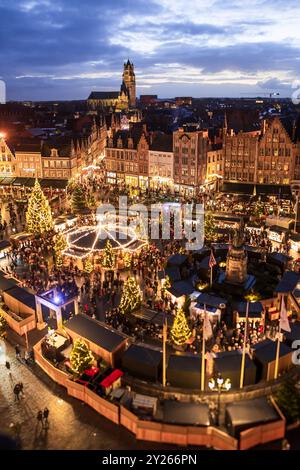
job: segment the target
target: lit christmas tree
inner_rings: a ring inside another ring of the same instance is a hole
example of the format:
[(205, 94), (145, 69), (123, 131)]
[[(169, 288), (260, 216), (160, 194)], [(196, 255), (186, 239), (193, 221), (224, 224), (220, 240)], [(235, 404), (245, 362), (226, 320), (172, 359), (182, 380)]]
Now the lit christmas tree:
[(85, 370), (90, 368), (94, 361), (94, 357), (87, 345), (81, 338), (77, 338), (74, 343), (73, 348), (70, 354), (70, 361), (72, 370), (77, 374), (82, 374)]
[(81, 185), (77, 185), (74, 189), (72, 196), (71, 203), (72, 208), (74, 212), (78, 212), (86, 208), (87, 203), (86, 202), (86, 198), (84, 190), (82, 186)]
[(63, 264), (62, 258), (62, 254), (63, 250), (65, 250), (67, 246), (67, 242), (65, 237), (63, 233), (60, 232), (55, 235), (54, 240), (55, 261), (55, 263), (57, 268), (61, 268)]
[(130, 268), (131, 266), (131, 256), (129, 252), (125, 252), (123, 256), (124, 266), (126, 268)]
[(103, 253), (102, 262), (102, 266), (105, 268), (109, 269), (113, 269), (115, 265), (115, 261), (116, 261), (114, 252), (113, 251), (112, 245), (109, 239), (107, 239), (105, 249)]
[(142, 295), (139, 287), (133, 277), (131, 277), (125, 281), (124, 285), (121, 299), (119, 307), (120, 311), (124, 314), (128, 314), (139, 308), (142, 302)]
[(52, 218), (51, 209), (48, 201), (43, 192), (39, 183), (36, 178), (35, 184), (28, 202), (28, 207), (26, 215), (27, 228), (29, 232), (38, 235), (42, 235), (46, 232), (53, 230), (54, 226)]
[(205, 213), (204, 227), (204, 231), (205, 241), (209, 242), (208, 243), (212, 242), (215, 238), (216, 234), (216, 227), (214, 219), (211, 212), (206, 212), (208, 213)]
[(90, 274), (93, 272), (94, 266), (93, 268), (93, 264), (90, 259), (91, 258), (87, 258), (87, 259), (84, 266), (84, 272), (89, 275)]
[(3, 315), (0, 314), (0, 339), (3, 339), (6, 335), (6, 328), (7, 324), (6, 320)]
[(192, 334), (190, 330), (183, 310), (179, 309), (176, 315), (171, 331), (171, 338), (174, 344), (179, 346), (183, 346), (185, 344)]

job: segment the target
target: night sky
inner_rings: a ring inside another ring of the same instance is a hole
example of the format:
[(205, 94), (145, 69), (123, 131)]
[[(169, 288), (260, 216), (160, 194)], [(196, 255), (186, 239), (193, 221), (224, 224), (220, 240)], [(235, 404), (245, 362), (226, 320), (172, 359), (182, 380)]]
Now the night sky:
[(290, 96), (292, 84), (300, 78), (300, 5), (298, 0), (219, 0), (213, 1), (205, 0), (0, 0), (1, 40), (0, 56), (1, 60), (0, 76), (7, 84), (8, 99), (33, 100), (86, 99), (91, 90), (118, 90), (120, 85), (123, 62), (129, 58), (134, 62), (137, 76), (138, 94), (156, 93), (162, 98), (188, 94), (195, 97), (212, 96), (242, 96), (243, 92), (250, 93), (274, 91), (280, 92), (281, 96)]

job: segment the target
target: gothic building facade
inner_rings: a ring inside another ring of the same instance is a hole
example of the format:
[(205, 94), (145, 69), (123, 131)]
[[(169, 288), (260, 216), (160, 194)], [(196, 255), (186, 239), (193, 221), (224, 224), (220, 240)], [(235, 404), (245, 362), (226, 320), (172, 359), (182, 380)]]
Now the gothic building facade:
[(114, 110), (121, 110), (134, 109), (136, 106), (136, 82), (134, 68), (134, 64), (128, 60), (124, 65), (123, 72), (123, 80), (119, 91), (110, 91), (106, 92), (102, 91), (98, 92), (98, 91), (91, 92), (91, 93), (88, 99), (88, 107), (93, 110), (102, 109), (106, 109), (110, 108)]

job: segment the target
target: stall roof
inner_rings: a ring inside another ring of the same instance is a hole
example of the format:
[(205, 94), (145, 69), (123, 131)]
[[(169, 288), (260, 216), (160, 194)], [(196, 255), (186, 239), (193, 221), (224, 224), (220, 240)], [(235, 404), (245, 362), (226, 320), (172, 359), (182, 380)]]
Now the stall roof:
[[(261, 314), (263, 310), (263, 305), (260, 303), (262, 302), (249, 302), (249, 316), (252, 316), (256, 314)], [(237, 311), (240, 314), (246, 314), (247, 306), (247, 302), (237, 302), (232, 304), (233, 308), (233, 309)]]
[[(252, 346), (254, 353), (255, 358), (259, 360), (262, 363), (269, 363), (275, 361), (276, 356), (277, 342), (267, 339), (263, 341)], [(291, 353), (292, 349), (288, 347), (285, 343), (281, 343), (280, 346), (279, 356), (282, 357), (287, 355)]]
[(124, 374), (121, 370), (117, 369), (116, 369), (99, 384), (105, 388), (107, 388), (113, 385), (113, 383), (117, 381), (118, 379), (124, 375)]
[(275, 289), (276, 294), (277, 293), (288, 293), (293, 291), (297, 285), (300, 280), (300, 275), (292, 271), (286, 271), (283, 275), (282, 279), (280, 281)]
[(108, 327), (104, 324), (83, 314), (78, 314), (69, 320), (65, 325), (66, 328), (83, 337), (106, 350), (112, 352), (121, 344), (127, 339), (127, 336), (116, 331)]
[(194, 288), (191, 281), (178, 281), (173, 283), (173, 284), (170, 288), (166, 289), (173, 295), (177, 298), (182, 296), (185, 295), (189, 295), (193, 293), (194, 292)]
[(170, 256), (168, 260), (167, 264), (171, 266), (180, 266), (184, 264), (187, 260), (189, 258), (185, 255), (181, 254), (175, 254), (171, 256)]
[(180, 269), (177, 267), (179, 266), (167, 266), (165, 270), (165, 275), (169, 277), (171, 282), (175, 282), (181, 280), (181, 276)]
[(163, 422), (170, 424), (188, 425), (203, 426), (210, 426), (210, 418), (209, 405), (205, 404), (189, 403), (166, 400), (163, 405)]
[(7, 240), (1, 240), (0, 243), (0, 250), (2, 250), (11, 246), (11, 243)]
[(22, 303), (30, 308), (34, 310), (36, 309), (36, 305), (35, 298), (34, 294), (24, 287), (15, 286), (6, 291), (6, 294)]
[(295, 340), (300, 340), (300, 323), (298, 322), (296, 323), (290, 323), (291, 332), (284, 332), (284, 335), (289, 342), (291, 343)]
[(284, 233), (288, 232), (288, 229), (277, 225), (273, 225), (269, 227), (269, 230), (275, 232), (280, 233)]
[(245, 400), (234, 403), (227, 405), (226, 409), (229, 416), (234, 427), (249, 424), (249, 426), (258, 423), (264, 423), (274, 421), (280, 419), (280, 418), (273, 406), (271, 405), (266, 397), (262, 397), (249, 400)]
[(282, 264), (285, 264), (293, 258), (283, 253), (280, 253), (274, 252), (267, 255), (267, 261), (271, 261), (269, 262), (275, 261)]
[(204, 293), (202, 293), (198, 296), (197, 301), (197, 303), (200, 304), (205, 304), (212, 307), (219, 308), (220, 304), (227, 304), (227, 300), (221, 297), (219, 297), (212, 295)]
[(16, 279), (7, 278), (1, 270), (0, 272), (0, 291), (7, 291), (17, 286), (18, 286), (18, 281), (14, 280)]

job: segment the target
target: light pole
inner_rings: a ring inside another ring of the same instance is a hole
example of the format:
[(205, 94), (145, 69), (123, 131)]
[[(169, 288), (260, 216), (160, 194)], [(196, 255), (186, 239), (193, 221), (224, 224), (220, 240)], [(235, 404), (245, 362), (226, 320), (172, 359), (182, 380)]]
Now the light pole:
[(224, 380), (220, 373), (219, 373), (216, 379), (212, 378), (209, 380), (208, 385), (211, 391), (215, 391), (218, 392), (218, 399), (217, 416), (216, 423), (218, 427), (220, 423), (219, 419), (220, 417), (220, 403), (221, 393), (222, 391), (227, 392), (231, 389), (231, 382), (229, 378), (228, 378)]

